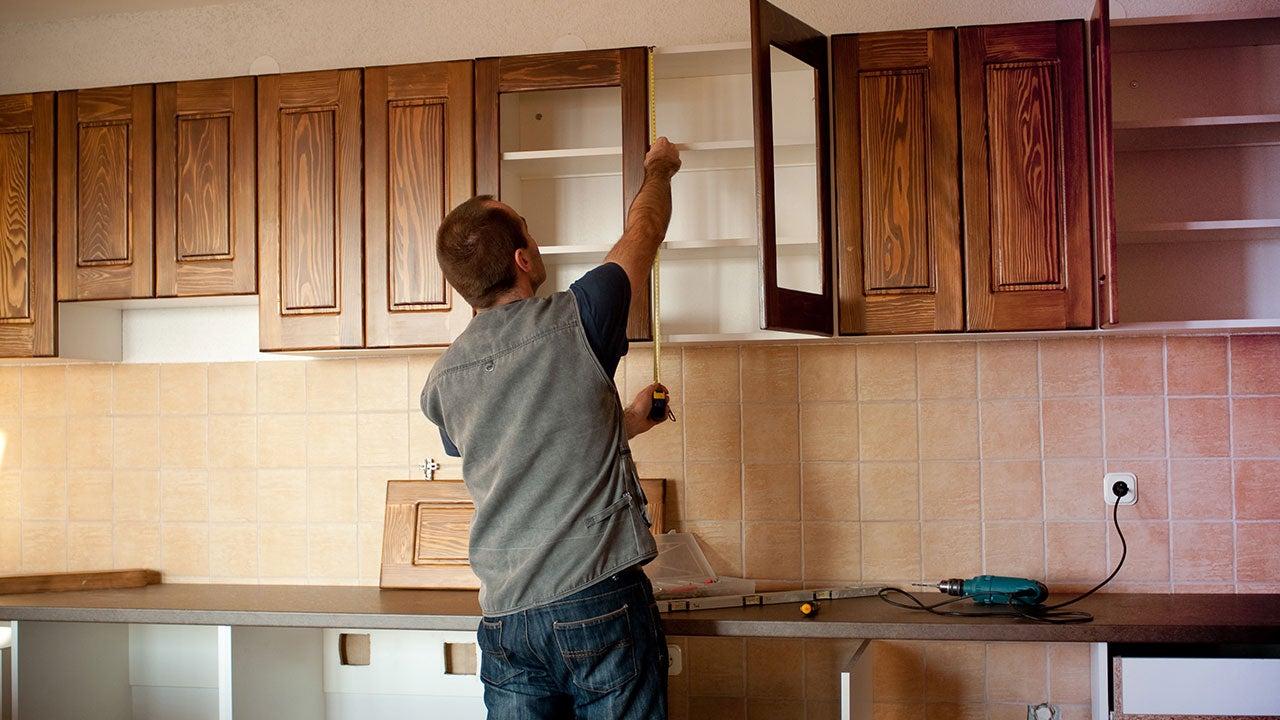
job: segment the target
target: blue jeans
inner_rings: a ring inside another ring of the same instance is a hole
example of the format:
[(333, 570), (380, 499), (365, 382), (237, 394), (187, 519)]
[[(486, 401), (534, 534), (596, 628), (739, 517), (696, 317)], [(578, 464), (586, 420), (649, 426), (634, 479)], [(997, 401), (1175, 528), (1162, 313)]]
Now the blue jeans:
[(489, 720), (667, 720), (667, 654), (665, 638), (648, 578), (637, 568), (632, 568), (558, 601), (507, 615), (483, 618), (478, 631), (478, 643), (482, 653), (480, 673)]

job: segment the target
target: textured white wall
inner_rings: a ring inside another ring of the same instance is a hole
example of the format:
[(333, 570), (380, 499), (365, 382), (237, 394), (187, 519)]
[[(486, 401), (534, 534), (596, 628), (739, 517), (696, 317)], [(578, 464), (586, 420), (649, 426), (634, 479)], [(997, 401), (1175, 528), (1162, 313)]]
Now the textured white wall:
[[(240, 3), (0, 25), (0, 93), (58, 89), (245, 74), (259, 56), (274, 57), (282, 71), (290, 71), (549, 51), (557, 48), (556, 40), (567, 35), (581, 38), (587, 47), (690, 44), (746, 40), (748, 32), (747, 0), (292, 0), (253, 0)], [(851, 32), (1088, 16), (1093, 0), (776, 0), (781, 6), (826, 32)], [(1266, 14), (1280, 10), (1278, 0), (1111, 0), (1116, 18), (1208, 13)]]

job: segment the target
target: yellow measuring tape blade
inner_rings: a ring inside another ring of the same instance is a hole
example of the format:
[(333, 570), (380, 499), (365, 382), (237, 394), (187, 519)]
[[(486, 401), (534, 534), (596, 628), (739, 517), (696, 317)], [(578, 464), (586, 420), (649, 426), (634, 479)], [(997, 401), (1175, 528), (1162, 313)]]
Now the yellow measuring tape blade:
[[(653, 382), (660, 383), (661, 329), (660, 283), (660, 248), (656, 251), (651, 273), (651, 324), (653, 339)], [(650, 145), (656, 140), (656, 107), (655, 92), (654, 51), (650, 46), (647, 57), (648, 84), (649, 134)]]

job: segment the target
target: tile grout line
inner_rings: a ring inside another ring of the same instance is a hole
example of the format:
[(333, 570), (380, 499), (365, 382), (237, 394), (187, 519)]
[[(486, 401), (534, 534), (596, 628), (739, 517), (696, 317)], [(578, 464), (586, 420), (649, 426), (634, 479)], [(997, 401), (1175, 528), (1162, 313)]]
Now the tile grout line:
[(1239, 593), (1240, 587), (1238, 561), (1239, 549), (1239, 509), (1237, 505), (1237, 484), (1234, 427), (1234, 343), (1232, 337), (1228, 335), (1226, 342), (1228, 429), (1228, 464), (1230, 477), (1231, 499), (1232, 545), (1232, 586), (1234, 592)]
[(1047, 476), (1045, 458), (1045, 419), (1043, 377), (1042, 340), (1036, 340), (1036, 377), (1039, 430), (1041, 498), (1042, 548), (1043, 559), (1047, 578), (1048, 552), (1048, 527), (1049, 517), (1047, 505)]

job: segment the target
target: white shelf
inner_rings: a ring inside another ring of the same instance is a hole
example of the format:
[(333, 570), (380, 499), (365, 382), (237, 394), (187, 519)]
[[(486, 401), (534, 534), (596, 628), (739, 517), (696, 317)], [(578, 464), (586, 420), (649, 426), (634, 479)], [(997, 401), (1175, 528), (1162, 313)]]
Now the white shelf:
[(655, 47), (654, 67), (656, 80), (677, 78), (734, 75), (745, 75), (751, 72), (749, 43), (724, 43), (709, 45)]
[(1151, 129), (1185, 127), (1242, 125), (1276, 123), (1280, 123), (1280, 114), (1254, 114), (1250, 115), (1238, 115), (1183, 117), (1148, 118), (1130, 119), (1116, 119), (1113, 123), (1113, 128), (1126, 130), (1141, 129)]
[[(686, 240), (664, 241), (661, 246), (663, 257), (681, 258), (706, 257), (752, 257), (757, 254), (758, 244), (756, 238), (744, 237), (703, 240)], [(549, 261), (570, 261), (606, 255), (613, 247), (613, 243), (592, 243), (588, 244), (539, 245), (539, 252)], [(798, 255), (818, 249), (818, 241), (812, 238), (784, 237), (778, 239), (779, 255)]]
[(1197, 221), (1159, 222), (1142, 224), (1121, 228), (1119, 232), (1169, 232), (1207, 230), (1222, 230), (1264, 228), (1280, 227), (1280, 219), (1262, 218), (1251, 218), (1249, 219)]
[(1120, 244), (1140, 244), (1268, 239), (1280, 237), (1280, 218), (1250, 218), (1230, 220), (1159, 222), (1124, 225), (1116, 230)]
[[(616, 146), (505, 152), (501, 154), (505, 171), (510, 171), (522, 180), (556, 179), (595, 176), (622, 176), (622, 147)], [(682, 155), (682, 171), (753, 169), (755, 161), (755, 149), (753, 140), (727, 140), (675, 143)], [(775, 164), (779, 166), (813, 166), (815, 161), (816, 149), (815, 143), (799, 140), (783, 140), (775, 144)]]

